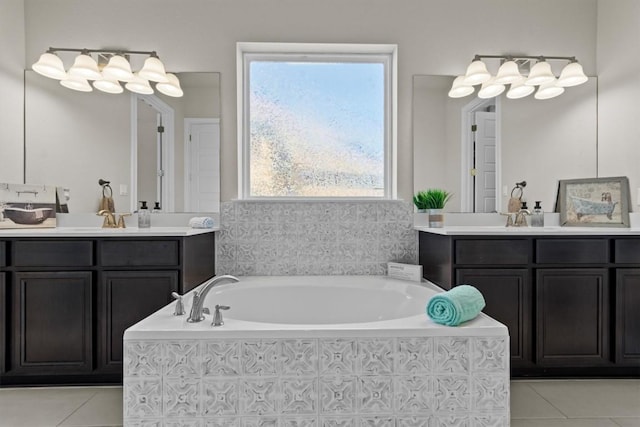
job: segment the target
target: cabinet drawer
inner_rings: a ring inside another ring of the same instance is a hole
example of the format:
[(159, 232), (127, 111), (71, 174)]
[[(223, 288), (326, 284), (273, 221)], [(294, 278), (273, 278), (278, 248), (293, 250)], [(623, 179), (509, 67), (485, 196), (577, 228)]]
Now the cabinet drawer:
[(635, 264), (640, 264), (640, 239), (618, 239), (615, 242), (615, 246), (614, 253), (616, 263)]
[(0, 267), (3, 267), (7, 265), (6, 260), (6, 243), (4, 242), (0, 242)]
[(114, 267), (115, 266), (177, 266), (179, 263), (179, 240), (158, 240), (138, 241), (106, 240), (101, 242), (100, 260), (102, 266)]
[(607, 239), (540, 239), (536, 241), (536, 262), (540, 264), (582, 264), (605, 263), (609, 262), (609, 247)]
[(46, 241), (38, 240), (24, 241), (15, 241), (12, 245), (12, 262), (14, 266), (21, 267), (84, 267), (93, 265), (93, 241), (67, 240)]
[(527, 264), (529, 261), (529, 243), (526, 239), (488, 240), (477, 239), (479, 240), (457, 240), (455, 244), (455, 263), (460, 264), (497, 264), (504, 265)]

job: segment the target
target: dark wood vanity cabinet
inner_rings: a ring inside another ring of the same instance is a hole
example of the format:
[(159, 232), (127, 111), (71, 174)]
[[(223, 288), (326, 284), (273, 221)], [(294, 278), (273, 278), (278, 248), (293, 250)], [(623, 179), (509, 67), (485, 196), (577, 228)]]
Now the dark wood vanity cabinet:
[(87, 271), (74, 271), (70, 272), (15, 272), (11, 293), (13, 297), (11, 307), (13, 331), (11, 341), (11, 372), (17, 375), (84, 374), (91, 372), (93, 368), (93, 284), (92, 273)]
[(214, 275), (214, 233), (206, 233), (185, 237), (169, 237), (35, 238), (17, 238), (0, 240), (0, 365), (0, 385), (31, 385), (84, 383), (93, 384), (122, 382), (122, 337), (125, 329), (169, 303), (173, 292), (184, 293)]
[(446, 289), (465, 283), (475, 285), (483, 294), (486, 301), (484, 312), (507, 326), (510, 334), (512, 376), (640, 376), (640, 252), (640, 237), (595, 236), (485, 235), (442, 235), (426, 232), (419, 232), (419, 260), (423, 267), (423, 277)]

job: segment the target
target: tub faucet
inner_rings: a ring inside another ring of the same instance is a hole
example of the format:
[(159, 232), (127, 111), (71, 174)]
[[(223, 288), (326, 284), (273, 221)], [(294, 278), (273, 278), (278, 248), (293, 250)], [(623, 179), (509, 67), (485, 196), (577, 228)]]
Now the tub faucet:
[(211, 289), (217, 285), (223, 283), (234, 283), (239, 282), (239, 279), (230, 275), (223, 275), (221, 276), (216, 276), (205, 283), (200, 291), (194, 293), (192, 307), (187, 322), (194, 323), (204, 320), (204, 300)]

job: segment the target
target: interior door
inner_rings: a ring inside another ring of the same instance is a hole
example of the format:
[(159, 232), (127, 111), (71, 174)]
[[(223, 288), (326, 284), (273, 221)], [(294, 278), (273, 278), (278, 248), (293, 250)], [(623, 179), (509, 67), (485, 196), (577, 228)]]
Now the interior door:
[(219, 127), (219, 121), (214, 119), (201, 119), (197, 121), (186, 119), (185, 127), (188, 131), (188, 185), (188, 192), (189, 198), (186, 204), (186, 210), (193, 212), (219, 212), (220, 196), (219, 167), (220, 132)]
[(474, 212), (496, 212), (496, 119), (496, 112), (476, 112), (475, 117), (476, 133), (475, 131), (474, 162), (475, 175), (474, 184)]

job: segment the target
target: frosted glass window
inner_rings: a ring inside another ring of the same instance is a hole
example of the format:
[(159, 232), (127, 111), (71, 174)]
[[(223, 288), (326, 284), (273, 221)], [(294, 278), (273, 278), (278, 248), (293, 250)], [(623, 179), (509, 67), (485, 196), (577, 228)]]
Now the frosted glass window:
[(389, 57), (382, 55), (365, 57), (354, 55), (341, 56), (282, 54), (272, 56), (261, 54), (244, 61), (244, 146), (246, 184), (243, 192), (245, 197), (312, 198), (382, 198), (389, 197), (388, 179), (389, 169)]

